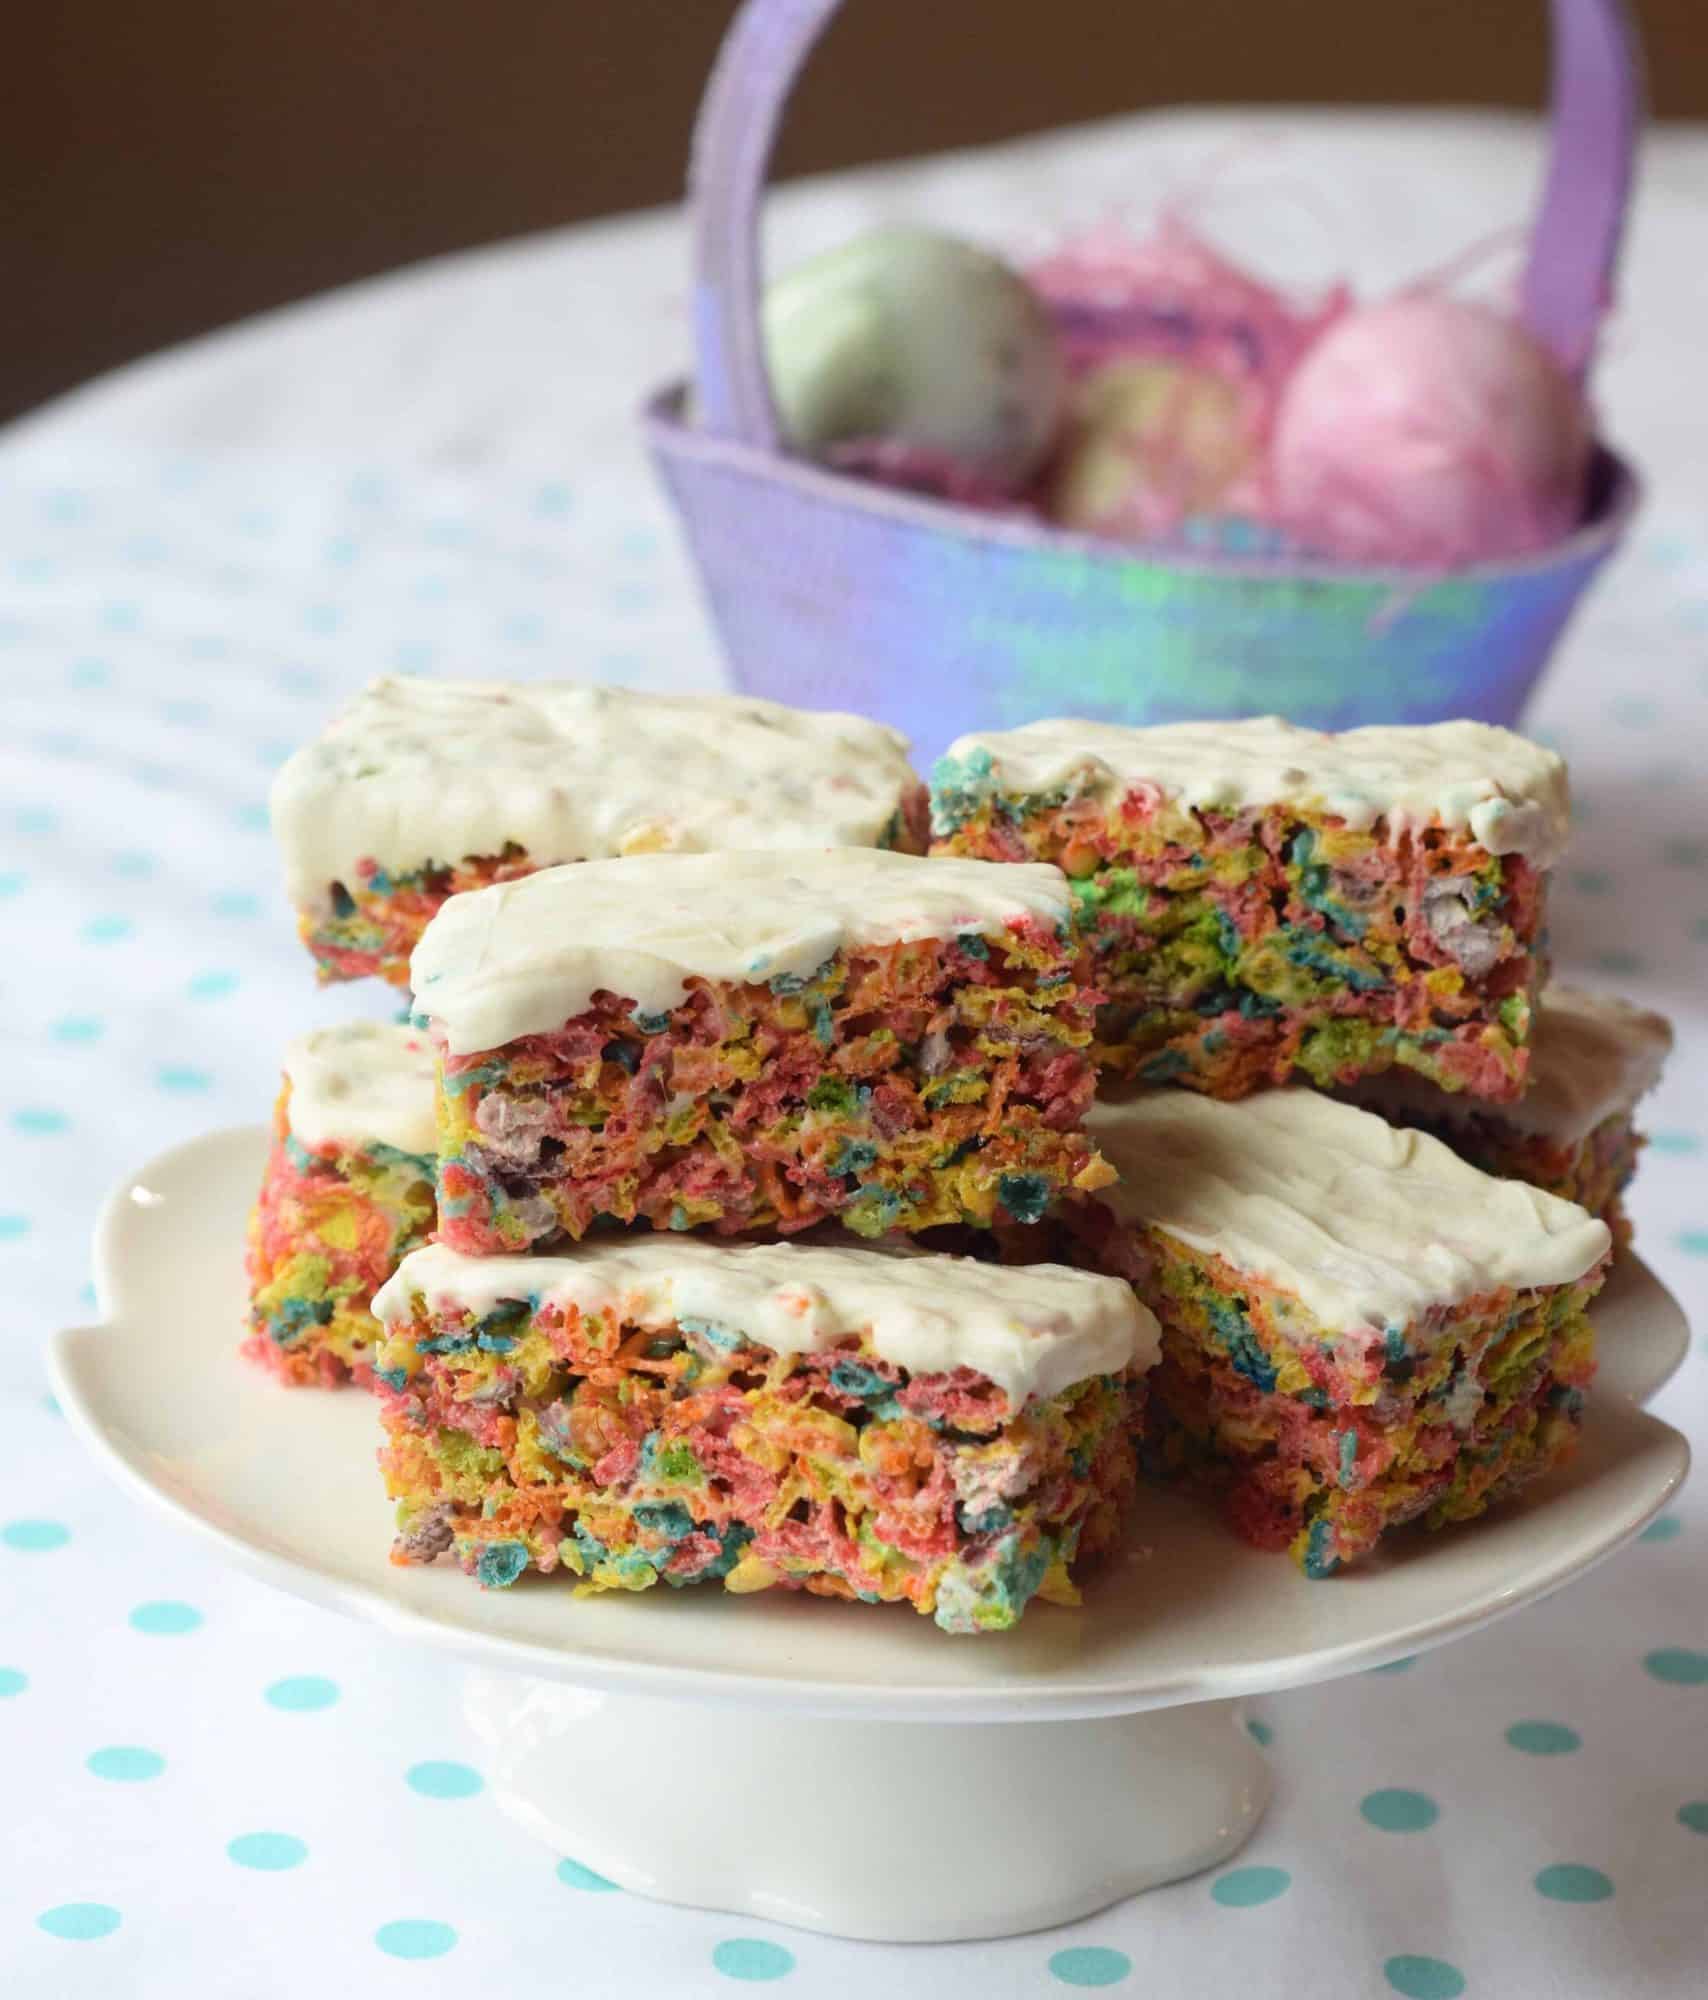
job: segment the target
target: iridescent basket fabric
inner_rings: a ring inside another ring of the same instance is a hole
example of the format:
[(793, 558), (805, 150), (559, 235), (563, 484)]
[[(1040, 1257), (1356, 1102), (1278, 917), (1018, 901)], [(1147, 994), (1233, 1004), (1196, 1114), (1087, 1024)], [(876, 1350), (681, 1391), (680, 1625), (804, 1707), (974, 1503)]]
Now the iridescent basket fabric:
[[(1608, 449), (1599, 453), (1584, 524), (1565, 542), (1533, 556), (1444, 573), (1144, 550), (886, 488), (791, 457), (780, 447), (760, 338), (757, 209), (774, 134), (792, 81), (838, 0), (750, 0), (731, 29), (701, 106), (690, 190), (697, 252), (695, 423), (681, 387), (659, 393), (645, 412), (651, 448), (680, 514), (735, 681), (746, 690), (802, 705), (853, 709), (899, 726), (928, 757), (959, 731), (1069, 713), (1134, 723), (1273, 712), (1319, 727), (1462, 717), (1515, 723), (1584, 590), (1623, 537), (1639, 496), (1633, 472)], [(1628, 193), (1638, 112), (1634, 54), (1618, 0), (1554, 0), (1553, 144), (1521, 293), (1524, 322), (1581, 378), (1606, 307)]]

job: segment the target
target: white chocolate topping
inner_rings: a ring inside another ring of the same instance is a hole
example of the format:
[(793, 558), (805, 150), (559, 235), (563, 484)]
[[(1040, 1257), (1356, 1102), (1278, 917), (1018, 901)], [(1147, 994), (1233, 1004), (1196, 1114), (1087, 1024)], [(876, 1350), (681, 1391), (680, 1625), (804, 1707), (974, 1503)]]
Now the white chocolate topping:
[(418, 1019), (431, 1023), (453, 1055), (498, 1048), (525, 1035), (556, 1031), (602, 990), (630, 1000), (640, 1014), (663, 1014), (681, 1001), (689, 978), (748, 983), (809, 976), (841, 949), (945, 939), (968, 933), (999, 938), (1011, 922), (1032, 919), (1053, 930), (1070, 924), (1071, 898), (1065, 877), (1050, 865), (921, 858), (876, 849), (816, 848), (780, 853), (654, 856), (560, 867), (450, 898), (428, 925), (410, 961)]
[(1522, 1133), (1576, 1145), (1609, 1117), (1628, 1113), (1659, 1080), (1674, 1037), (1665, 1017), (1616, 998), (1550, 984), (1537, 1005), (1527, 1090), (1517, 1101), (1492, 1104), (1441, 1089), (1398, 1067), (1352, 1087), (1348, 1094), (1357, 1103), (1391, 1117), (1417, 1116), (1458, 1125), (1479, 1119)]
[(334, 881), (350, 881), (363, 860), (395, 873), (497, 853), (514, 842), (539, 866), (646, 852), (877, 844), (915, 780), (903, 735), (852, 715), (800, 710), (762, 699), (724, 694), (657, 695), (564, 682), (508, 683), (379, 678), (279, 770), (270, 808), (293, 903), (321, 908)]
[(1495, 1179), (1468, 1165), (1440, 1141), (1305, 1089), (1279, 1089), (1227, 1104), (1184, 1090), (1159, 1090), (1094, 1107), (1087, 1129), (1122, 1179), (1102, 1197), (1123, 1220), (1149, 1225), (1297, 1298), (1324, 1328), (1336, 1332), (1405, 1326), (1433, 1307), (1454, 1306), (1485, 1290), (1558, 1286), (1583, 1277), (1609, 1249), (1609, 1229), (1577, 1206), (1519, 1182)]
[(378, 1143), (415, 1155), (435, 1155), (434, 1048), (426, 1033), (404, 1025), (371, 1021), (355, 1021), (317, 1030), (289, 1044), (283, 1069), (291, 1087), (286, 1116), (292, 1136), (309, 1149), (337, 1147), (359, 1150)]
[(1111, 801), (1134, 787), (1149, 786), (1185, 806), (1231, 812), (1285, 805), (1320, 811), (1363, 831), (1384, 820), (1391, 836), (1435, 824), (1469, 833), (1489, 854), (1521, 854), (1543, 869), (1560, 858), (1570, 827), (1566, 768), (1560, 756), (1506, 729), (1471, 721), (1367, 727), (1336, 734), (1308, 730), (1271, 717), (1133, 727), (1064, 718), (1034, 722), (1008, 732), (970, 733), (950, 745), (950, 761), (983, 751), (991, 760), (988, 781), (999, 793), (1024, 796), (1059, 791)]
[(375, 1315), (390, 1328), (408, 1323), (417, 1297), (433, 1312), (461, 1310), (479, 1318), (507, 1300), (575, 1307), (648, 1330), (693, 1322), (787, 1355), (821, 1350), (851, 1337), (865, 1336), (873, 1353), (917, 1376), (969, 1367), (1001, 1387), (1015, 1410), (1029, 1397), (1047, 1398), (1096, 1375), (1152, 1366), (1158, 1354), (1158, 1324), (1124, 1281), (1054, 1265), (1006, 1267), (924, 1251), (798, 1243), (733, 1244), (662, 1233), (585, 1243), (565, 1256), (469, 1257), (435, 1243), (410, 1253), (372, 1301)]

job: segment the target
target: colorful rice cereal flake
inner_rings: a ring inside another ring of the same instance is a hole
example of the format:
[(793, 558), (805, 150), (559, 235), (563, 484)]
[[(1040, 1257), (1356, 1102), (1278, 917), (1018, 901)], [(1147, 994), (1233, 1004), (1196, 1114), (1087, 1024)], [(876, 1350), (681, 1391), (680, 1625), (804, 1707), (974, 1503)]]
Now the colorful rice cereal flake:
[(1485, 1173), (1526, 1182), (1596, 1213), (1610, 1226), (1618, 1249), (1628, 1248), (1632, 1231), (1622, 1200), (1644, 1142), (1634, 1123), (1637, 1102), (1657, 1084), (1674, 1039), (1665, 1017), (1612, 997), (1550, 983), (1538, 1004), (1528, 1088), (1517, 1101), (1493, 1106), (1442, 1092), (1415, 1076), (1395, 1071), (1353, 1087), (1351, 1099), (1395, 1123), (1428, 1131)]
[(1072, 879), (1105, 999), (1098, 1025), (1099, 1061), (1117, 1073), (1233, 1098), (1301, 1076), (1326, 1089), (1401, 1065), (1445, 1090), (1505, 1102), (1523, 1091), (1533, 999), (1542, 980), (1544, 877), (1564, 846), (1570, 816), (1565, 770), (1559, 757), (1503, 729), (1472, 722), (1363, 728), (1332, 736), (1264, 718), (1133, 728), (1062, 719), (960, 738), (935, 768), (932, 811), (936, 853), (1058, 863)]
[(1143, 1461), (1150, 1471), (1218, 1491), (1237, 1532), (1260, 1548), (1288, 1549), (1306, 1573), (1322, 1577), (1369, 1553), (1389, 1530), (1419, 1518), (1435, 1526), (1468, 1519), (1547, 1469), (1570, 1452), (1595, 1355), (1586, 1306), (1603, 1281), (1611, 1237), (1605, 1224), (1575, 1205), (1518, 1182), (1490, 1179), (1431, 1137), (1302, 1088), (1226, 1103), (1185, 1091), (1150, 1091), (1097, 1107), (1090, 1127), (1122, 1179), (1076, 1218), (1082, 1254), (1095, 1267), (1125, 1271), (1162, 1324), (1162, 1358), (1149, 1380)]
[(250, 1291), (249, 1334), (244, 1350), (289, 1385), (335, 1385), (351, 1377), (370, 1385), (376, 1328), (369, 1302), (403, 1257), (429, 1237), (435, 1220), (433, 1053), (426, 1036), (402, 1025), (356, 1022), (314, 1032), (289, 1048), (263, 1184), (249, 1223), (247, 1269)]
[(399, 1515), (393, 1561), (419, 1564), (447, 1555), (487, 1586), (507, 1586), (528, 1570), (567, 1573), (584, 1593), (713, 1582), (736, 1594), (778, 1587), (870, 1603), (908, 1602), (952, 1633), (1009, 1628), (1035, 1595), (1062, 1605), (1079, 1601), (1069, 1572), (1113, 1542), (1134, 1478), (1134, 1434), (1143, 1373), (1156, 1355), (1156, 1323), (1121, 1280), (1043, 1264), (1022, 1271), (923, 1251), (795, 1241), (754, 1244), (632, 1232), (593, 1240), (560, 1257), (470, 1258), (436, 1243), (409, 1257), (375, 1302), (385, 1330), (377, 1369), (385, 1393), (383, 1469)]
[(729, 694), (658, 695), (571, 683), (448, 682), (404, 677), (376, 680), (313, 741), (284, 764), (272, 789), (272, 818), (300, 931), (326, 981), (372, 975), (405, 985), (409, 956), (429, 920), (449, 896), (566, 862), (656, 852), (786, 848), (818, 843), (924, 852), (926, 796), (908, 761), (906, 738), (874, 721)]
[(412, 962), (418, 1014), (441, 1048), (439, 1237), (472, 1255), (551, 1248), (605, 1220), (724, 1232), (798, 1231), (831, 1216), (865, 1237), (946, 1225), (1036, 1221), (1070, 1190), (1098, 1187), (1110, 1176), (1082, 1129), (1095, 1082), (1090, 1053), (1095, 998), (1060, 871), (825, 847), (775, 855), (660, 856), (559, 868), (451, 900), (429, 928)]

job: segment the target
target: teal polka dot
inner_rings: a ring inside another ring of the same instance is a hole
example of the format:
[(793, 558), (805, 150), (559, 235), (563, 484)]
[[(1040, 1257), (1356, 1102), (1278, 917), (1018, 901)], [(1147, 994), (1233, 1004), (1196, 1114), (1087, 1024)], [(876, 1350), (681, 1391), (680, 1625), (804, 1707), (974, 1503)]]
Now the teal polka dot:
[(735, 1938), (719, 1941), (712, 1953), (712, 1962), (716, 1970), (730, 1978), (746, 1981), (768, 1981), (783, 1977), (795, 1968), (794, 1955), (783, 1946), (761, 1939)]
[(331, 565), (342, 567), (351, 565), (357, 560), (360, 547), (353, 537), (346, 535), (338, 535), (328, 539), (324, 552), (324, 559)]
[(302, 667), (291, 667), (283, 670), (276, 676), (278, 686), (286, 693), (303, 697), (311, 697), (319, 693), (322, 686), (322, 676), (314, 670)]
[(1388, 1958), (1384, 1963), (1384, 1975), (1391, 1989), (1408, 2000), (1456, 2000), (1466, 1991), (1466, 1982), (1462, 1973), (1449, 1962), (1432, 1957), (1406, 1954)]
[(15, 1212), (0, 1212), (0, 1241), (17, 1240), (28, 1234), (31, 1227), (30, 1219), (26, 1216)]
[(46, 835), (55, 832), (58, 826), (58, 816), (52, 809), (44, 807), (27, 807), (17, 810), (12, 817), (12, 823), (17, 832), (34, 835)]
[(85, 1762), (92, 1775), (114, 1782), (144, 1782), (159, 1776), (165, 1768), (165, 1760), (158, 1752), (138, 1746), (119, 1745), (106, 1747), (93, 1752)]
[(1688, 1254), (1695, 1256), (1708, 1256), (1708, 1228), (1690, 1228), (1679, 1232), (1674, 1240), (1678, 1248)]
[(1252, 1739), (1263, 1747), (1268, 1747), (1273, 1742), (1273, 1730), (1269, 1724), (1259, 1719), (1249, 1719), (1246, 1725), (1247, 1730)]
[(70, 1531), (63, 1523), (48, 1519), (18, 1519), (0, 1526), (0, 1543), (12, 1550), (28, 1553), (49, 1552), (63, 1547), (70, 1539)]
[(1126, 1954), (1108, 1947), (1082, 1946), (1064, 1949), (1053, 1954), (1048, 1962), (1051, 1975), (1064, 1984), (1085, 1988), (1093, 1988), (1113, 1985), (1127, 1978), (1132, 1970), (1131, 1961)]
[(0, 872), (0, 898), (15, 896), (22, 892), (27, 879), (22, 873), (15, 871)]
[(478, 1794), (483, 1788), (483, 1778), (472, 1767), (458, 1762), (429, 1760), (417, 1763), (407, 1771), (406, 1781), (412, 1790), (424, 1797), (443, 1800), (463, 1799)]
[(1675, 1539), (1682, 1531), (1682, 1522), (1677, 1515), (1662, 1515), (1648, 1525), (1637, 1538), (1646, 1543), (1665, 1542)]
[(102, 944), (119, 942), (130, 936), (134, 928), (130, 919), (119, 914), (105, 914), (92, 919), (83, 927), (82, 936), (88, 942)]
[(14, 1130), (27, 1136), (48, 1136), (62, 1133), (69, 1128), (70, 1120), (64, 1112), (50, 1107), (38, 1106), (25, 1106), (12, 1113), (10, 1123)]
[[(1609, 893), (1613, 885), (1611, 876), (1600, 870), (1577, 870), (1572, 872), (1570, 878), (1572, 885), (1580, 894), (1597, 896)], [(1580, 816), (1582, 811), (1574, 805)]]
[(448, 1953), (457, 1944), (457, 1933), (452, 1926), (437, 1921), (421, 1919), (404, 1919), (385, 1923), (374, 1934), (374, 1942), (382, 1952), (399, 1959), (418, 1960), (438, 1958)]
[(1708, 843), (1698, 839), (1676, 838), (1667, 840), (1663, 847), (1663, 858), (1666, 865), (1688, 869), (1698, 869), (1708, 864)]
[(1405, 1833), (1425, 1830), (1434, 1824), (1439, 1815), (1439, 1808), (1431, 1798), (1420, 1792), (1399, 1788), (1387, 1788), (1368, 1793), (1360, 1803), (1361, 1816), (1371, 1825), (1384, 1832)]
[(1678, 1130), (1660, 1130), (1649, 1134), (1649, 1144), (1651, 1151), (1668, 1156), (1693, 1156), (1702, 1150), (1702, 1141), (1696, 1133)]
[(534, 512), (547, 517), (559, 517), (569, 512), (573, 504), (572, 488), (562, 482), (555, 481), (545, 483), (537, 490), (534, 500)]
[(503, 619), (500, 627), (501, 637), (513, 643), (529, 645), (541, 643), (545, 636), (545, 622), (538, 614), (516, 614)]
[(0, 1698), (14, 1697), (24, 1692), (29, 1684), (29, 1677), (21, 1670), (9, 1667), (0, 1667)]
[(1623, 948), (1609, 948), (1593, 954), (1593, 962), (1598, 969), (1612, 976), (1631, 977), (1640, 975), (1644, 969), (1644, 962), (1638, 953)]
[(220, 969), (211, 969), (195, 975), (190, 981), (187, 989), (189, 997), (200, 1000), (213, 999), (223, 997), (235, 991), (240, 983), (238, 975), (232, 971)]
[(268, 809), (265, 803), (251, 802), (239, 807), (234, 815), (236, 823), (243, 831), (267, 832), (270, 822)]
[(64, 1016), (51, 1025), (50, 1034), (57, 1041), (81, 1045), (91, 1043), (100, 1039), (104, 1032), (104, 1024), (97, 1018), (90, 1016)]
[(1369, 1670), (1373, 1673), (1384, 1674), (1398, 1673), (1408, 1671), (1417, 1665), (1419, 1656), (1413, 1655), (1400, 1658)]
[(1708, 1684), (1708, 1653), (1686, 1648), (1668, 1647), (1652, 1650), (1644, 1656), (1643, 1667), (1653, 1678), (1672, 1685), (1697, 1686)]
[(1658, 718), (1658, 708), (1654, 701), (1644, 697), (1626, 695), (1617, 697), (1609, 703), (1608, 712), (1615, 721), (1628, 726), (1643, 727), (1650, 725)]
[(256, 745), (255, 754), (258, 762), (265, 768), (275, 768), (285, 762), (291, 753), (293, 744), (280, 739), (268, 739)]
[(299, 1866), (308, 1857), (306, 1844), (295, 1836), (274, 1832), (257, 1832), (238, 1836), (228, 1843), (227, 1852), (230, 1859), (240, 1866), (259, 1871), (278, 1872)]
[(153, 873), (155, 865), (152, 856), (137, 850), (126, 850), (114, 855), (111, 864), (113, 872), (127, 879), (144, 879)]
[(1562, 1863), (1545, 1867), (1535, 1877), (1534, 1886), (1541, 1895), (1553, 1901), (1576, 1903), (1598, 1902), (1613, 1897), (1614, 1886), (1610, 1878), (1600, 1870), (1582, 1864)]
[(617, 1890), (617, 1885), (576, 1861), (565, 1857), (558, 1862), (556, 1870), (557, 1879), (567, 1887), (586, 1892), (608, 1892)]
[(105, 662), (95, 659), (83, 659), (72, 664), (67, 675), (68, 684), (75, 689), (90, 689), (102, 687), (109, 682), (111, 675), (110, 667)]
[(204, 701), (175, 699), (161, 703), (159, 711), (162, 719), (170, 725), (192, 727), (206, 723), (212, 715), (210, 705)]
[(274, 1708), (289, 1712), (312, 1712), (331, 1707), (339, 1698), (339, 1689), (334, 1681), (320, 1676), (305, 1675), (287, 1677), (274, 1682), (265, 1689), (264, 1698)]
[(89, 1902), (61, 1904), (42, 1912), (36, 1919), (38, 1927), (49, 1935), (68, 1941), (94, 1941), (108, 1936), (118, 1929), (122, 1920), (119, 1911), (105, 1904)]
[(1283, 1894), (1291, 1884), (1289, 1871), (1277, 1867), (1253, 1865), (1236, 1868), (1216, 1878), (1210, 1889), (1212, 1899), (1225, 1908), (1243, 1908), (1254, 1907), (1274, 1900)]
[(209, 1072), (189, 1065), (164, 1065), (156, 1069), (155, 1080), (159, 1088), (175, 1094), (192, 1094), (204, 1091), (211, 1087), (213, 1079)]
[(41, 1400), (43, 1409), (52, 1416), (57, 1417), (62, 1416), (62, 1412), (56, 1398), (51, 1394), (44, 1394)]
[(1573, 1752), (1580, 1748), (1582, 1740), (1578, 1733), (1566, 1725), (1544, 1720), (1527, 1720), (1514, 1723), (1505, 1731), (1505, 1739), (1510, 1746), (1525, 1753), (1537, 1755), (1554, 1755)]
[(334, 605), (322, 603), (308, 606), (303, 613), (303, 623), (306, 629), (315, 633), (329, 633), (337, 629), (342, 621), (342, 612)]
[(180, 1636), (198, 1629), (203, 1623), (203, 1615), (190, 1604), (173, 1600), (156, 1600), (138, 1604), (129, 1614), (128, 1623), (133, 1630), (148, 1636)]
[(1708, 1835), (1708, 1800), (1690, 1801), (1678, 1808), (1677, 1819), (1679, 1823), (1697, 1834)]
[(420, 641), (408, 641), (399, 643), (394, 652), (394, 663), (398, 670), (405, 673), (421, 673), (432, 663), (436, 649), (430, 644)]
[(261, 906), (259, 897), (248, 891), (226, 891), (216, 894), (211, 901), (212, 913), (217, 917), (230, 920), (247, 920), (259, 915)]

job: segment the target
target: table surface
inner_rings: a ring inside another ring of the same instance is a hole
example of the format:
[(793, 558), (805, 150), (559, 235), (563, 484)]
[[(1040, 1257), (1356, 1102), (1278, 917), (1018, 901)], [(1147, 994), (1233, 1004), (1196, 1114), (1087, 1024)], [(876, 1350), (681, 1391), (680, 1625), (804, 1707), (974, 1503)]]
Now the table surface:
[[(1702, 1990), (1708, 1841), (1708, 1501), (1695, 1492), (1595, 1575), (1504, 1625), (1410, 1664), (1256, 1705), (1277, 1766), (1276, 1804), (1238, 1865), (1035, 1938), (923, 1951), (861, 1946), (643, 1903), (543, 1850), (495, 1811), (459, 1711), (459, 1669), (230, 1574), (98, 1477), (46, 1397), (40, 1348), (51, 1328), (89, 1315), (88, 1234), (102, 1193), (132, 1165), (195, 1131), (264, 1114), (282, 1041), (311, 1023), (376, 1009), (369, 991), (317, 992), (292, 934), (265, 825), (269, 772), (368, 673), (576, 674), (650, 688), (717, 686), (720, 670), (631, 419), (641, 391), (684, 360), (684, 248), (679, 218), (654, 214), (465, 255), (272, 316), (102, 381), (0, 437), (0, 985), (14, 1058), (0, 1087), (0, 1395), (10, 1447), (0, 1468), (0, 1738), (7, 1893), (0, 1911), (0, 1981), (9, 1996), (280, 2000), (324, 1987), (379, 1996), (516, 1988), (676, 2000), (769, 1980), (791, 1996), (1039, 1996), (1091, 1985), (1154, 1994), (1366, 1996), (1679, 1996)], [(1644, 1254), (1697, 1316), (1708, 1306), (1708, 807), (1708, 407), (1696, 375), (1708, 281), (1701, 241), (1708, 133), (1677, 127), (1654, 138), (1598, 392), (1606, 427), (1648, 471), (1652, 497), (1634, 542), (1587, 608), (1536, 708), (1536, 729), (1571, 757), (1580, 825), (1553, 904), (1558, 968), (1668, 1010), (1681, 1035), (1633, 1202)], [(1314, 114), (1145, 119), (788, 189), (772, 204), (776, 253), (789, 258), (884, 216), (924, 216), (1030, 250), (1056, 230), (1197, 188), (1202, 219), (1290, 276), (1352, 271), (1369, 291), (1436, 267), (1526, 212), (1538, 140), (1520, 121)], [(1708, 1441), (1708, 1348), (1701, 1341), (1657, 1410)]]

